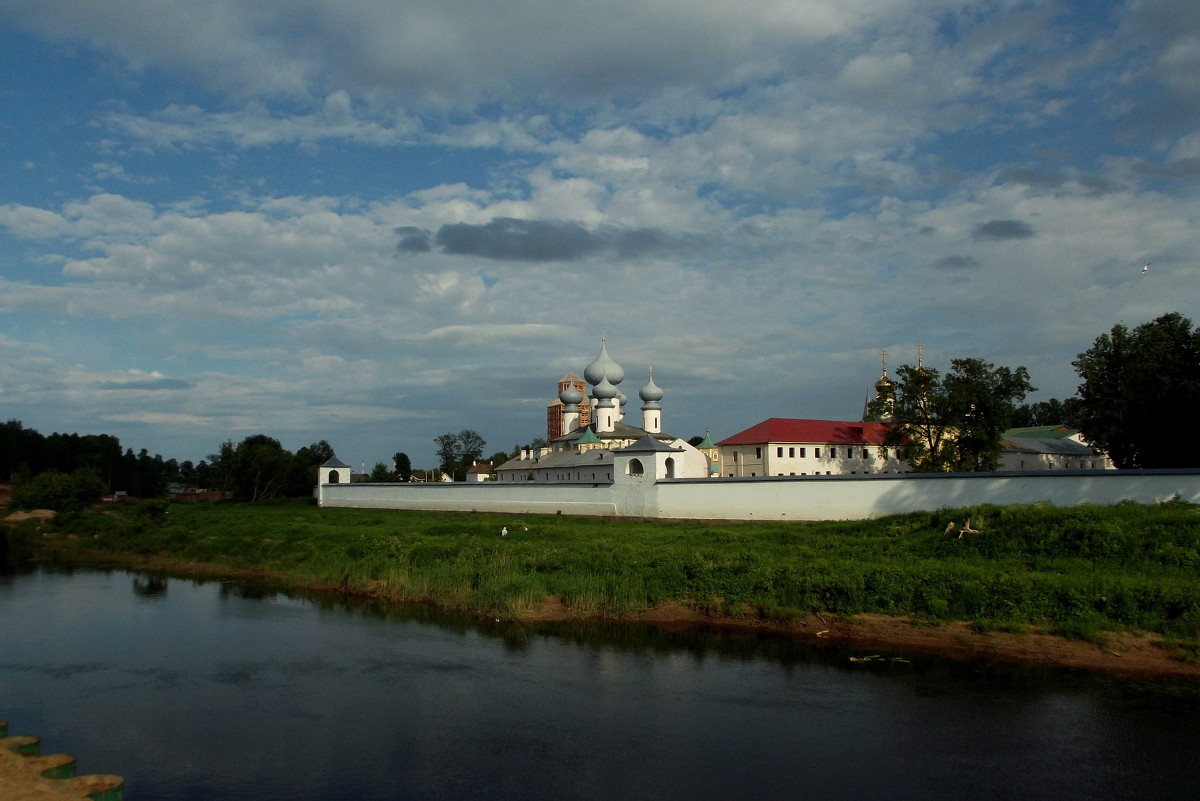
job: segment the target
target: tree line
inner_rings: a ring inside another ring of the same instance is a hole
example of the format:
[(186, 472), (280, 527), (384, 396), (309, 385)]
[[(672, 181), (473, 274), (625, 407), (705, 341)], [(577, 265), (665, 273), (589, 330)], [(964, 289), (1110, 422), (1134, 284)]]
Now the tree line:
[(150, 455), (144, 448), (136, 455), (132, 449), (123, 449), (117, 436), (103, 434), (89, 435), (54, 433), (47, 436), (26, 427), (16, 419), (0, 424), (0, 483), (20, 484), (48, 471), (70, 474), (79, 470), (91, 471), (107, 492), (120, 490), (139, 497), (151, 497), (163, 494), (170, 482), (205, 482), (208, 465), (202, 461), (198, 467), (189, 461), (181, 463), (173, 459), (164, 460), (160, 454)]
[(172, 484), (225, 493), (237, 499), (254, 501), (280, 497), (301, 497), (311, 495), (318, 466), (333, 456), (333, 449), (324, 439), (291, 453), (278, 440), (263, 434), (250, 435), (240, 442), (224, 441), (216, 452), (197, 464), (149, 455), (145, 448), (135, 455), (131, 449), (122, 450), (118, 437), (108, 435), (53, 434), (46, 436), (24, 426), (21, 421), (10, 420), (0, 426), (0, 483), (12, 484), (12, 506), (19, 508), (42, 508), (67, 511), (92, 503), (104, 496), (121, 491), (135, 498), (156, 498), (165, 495)]

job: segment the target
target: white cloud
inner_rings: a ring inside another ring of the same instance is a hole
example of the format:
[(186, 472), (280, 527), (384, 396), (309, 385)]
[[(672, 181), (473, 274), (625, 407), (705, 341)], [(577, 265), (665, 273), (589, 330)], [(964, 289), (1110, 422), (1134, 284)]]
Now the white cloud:
[(887, 56), (863, 55), (856, 58), (844, 67), (837, 79), (839, 85), (854, 95), (870, 99), (875, 99), (895, 90), (896, 86), (906, 81), (914, 71), (914, 62), (910, 53), (894, 53)]

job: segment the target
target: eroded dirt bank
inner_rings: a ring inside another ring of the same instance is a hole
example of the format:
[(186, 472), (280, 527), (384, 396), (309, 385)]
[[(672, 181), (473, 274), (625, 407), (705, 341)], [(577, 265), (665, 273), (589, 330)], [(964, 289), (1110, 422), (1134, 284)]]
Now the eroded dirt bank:
[[(848, 619), (825, 614), (783, 624), (765, 620), (711, 616), (680, 604), (666, 604), (631, 618), (632, 622), (651, 624), (671, 630), (727, 629), (775, 634), (818, 646), (837, 645), (871, 651), (885, 651), (895, 654), (928, 654), (963, 660), (978, 659), (1092, 671), (1151, 678), (1183, 678), (1200, 680), (1200, 664), (1183, 662), (1162, 647), (1162, 637), (1156, 634), (1110, 633), (1104, 646), (1033, 631), (1028, 633), (976, 632), (965, 622), (938, 624), (882, 615), (858, 615)], [(523, 618), (548, 621), (576, 619), (557, 599), (547, 597), (539, 608)]]

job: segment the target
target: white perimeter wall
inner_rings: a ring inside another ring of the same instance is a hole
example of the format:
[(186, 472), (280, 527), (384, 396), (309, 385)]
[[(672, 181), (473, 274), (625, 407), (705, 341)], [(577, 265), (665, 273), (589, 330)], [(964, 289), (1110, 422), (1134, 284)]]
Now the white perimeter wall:
[(318, 488), (320, 505), (334, 507), (407, 509), (435, 511), (464, 511), (611, 516), (620, 516), (610, 485), (539, 484), (534, 482), (503, 483), (499, 482), (469, 483), (456, 482), (419, 484), (389, 483), (325, 484)]
[(993, 504), (1002, 505), (1046, 502), (1060, 507), (1082, 503), (1113, 504), (1124, 500), (1146, 503), (1165, 501), (1177, 496), (1184, 501), (1200, 504), (1200, 470), (1168, 470), (1160, 471), (1044, 471), (1021, 473), (818, 476), (723, 479), (633, 480), (626, 477), (612, 485), (512, 483), (454, 484), (326, 484), (317, 488), (322, 506), (509, 513), (747, 520), (798, 520), (861, 519), (905, 512)]

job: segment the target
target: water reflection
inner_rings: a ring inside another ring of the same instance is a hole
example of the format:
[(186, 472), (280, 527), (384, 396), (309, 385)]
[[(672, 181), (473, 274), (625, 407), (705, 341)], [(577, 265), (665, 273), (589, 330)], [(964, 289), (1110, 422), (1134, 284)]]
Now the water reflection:
[(750, 633), (712, 632), (705, 636), (601, 623), (521, 625), (442, 614), (428, 608), (286, 593), (275, 585), (170, 579), (101, 571), (36, 571), (8, 577), (0, 600), (0, 717), (41, 736), (50, 748), (80, 754), (83, 769), (126, 776), (126, 798), (182, 799), (603, 798), (1014, 798), (1190, 798), (1200, 781), (1194, 753), (1200, 742), (1200, 697), (1191, 684), (1138, 682), (1027, 668), (916, 657), (905, 662), (849, 660), (863, 654), (839, 648), (816, 649)]
[(152, 598), (165, 595), (169, 585), (169, 579), (159, 576), (139, 574), (134, 576), (132, 580), (133, 591), (137, 595), (144, 598)]

